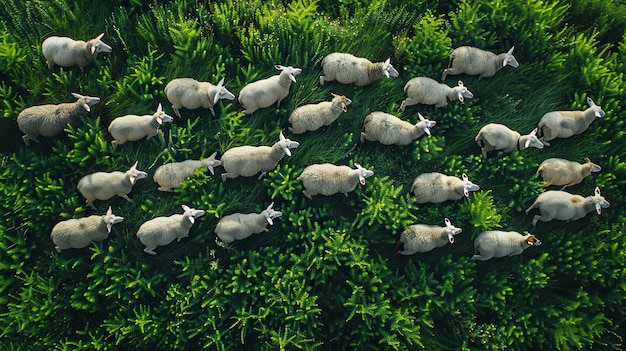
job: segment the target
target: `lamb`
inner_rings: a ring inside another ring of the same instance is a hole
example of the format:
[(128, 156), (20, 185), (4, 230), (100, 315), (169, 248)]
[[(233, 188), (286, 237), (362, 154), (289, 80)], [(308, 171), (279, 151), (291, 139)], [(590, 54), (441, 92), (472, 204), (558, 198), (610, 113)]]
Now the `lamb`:
[(56, 105), (53, 104), (41, 105), (29, 107), (20, 112), (17, 118), (18, 128), (25, 134), (22, 138), (28, 147), (31, 140), (37, 142), (39, 136), (50, 137), (58, 135), (66, 128), (68, 124), (75, 125), (80, 119), (80, 115), (84, 115), (91, 111), (90, 107), (100, 102), (100, 98), (96, 97), (85, 96), (75, 93), (71, 93), (77, 100), (72, 103), (63, 103)]
[(133, 202), (127, 195), (131, 190), (136, 181), (147, 177), (147, 173), (136, 169), (138, 162), (136, 162), (129, 170), (124, 173), (117, 171), (109, 173), (103, 172), (98, 172), (87, 175), (81, 178), (77, 186), (78, 191), (86, 198), (86, 202), (92, 209), (96, 209), (92, 202), (96, 200), (107, 200), (116, 195), (125, 199), (129, 202)]
[(557, 111), (549, 112), (543, 115), (538, 125), (538, 134), (539, 138), (546, 146), (550, 146), (550, 141), (556, 138), (566, 138), (580, 134), (586, 130), (596, 117), (600, 118), (605, 116), (605, 113), (600, 106), (596, 105), (591, 98), (587, 97), (587, 103), (589, 106), (585, 111)]
[(474, 241), (475, 254), (470, 258), (473, 262), (477, 260), (486, 261), (492, 258), (499, 258), (509, 256), (513, 256), (521, 254), (524, 250), (532, 246), (538, 246), (542, 244), (540, 240), (525, 230), (523, 235), (518, 232), (510, 231), (509, 232), (496, 230), (481, 232)]
[(101, 41), (104, 32), (95, 38), (86, 42), (81, 40), (74, 40), (68, 37), (61, 37), (55, 36), (49, 37), (42, 42), (42, 52), (47, 61), (47, 65), (51, 70), (56, 65), (63, 67), (70, 67), (77, 64), (81, 70), (92, 63), (95, 59), (98, 53), (103, 52), (111, 52), (113, 48)]
[(157, 112), (152, 115), (127, 115), (115, 118), (109, 125), (108, 130), (114, 139), (111, 142), (114, 148), (127, 142), (128, 141), (136, 141), (146, 137), (148, 139), (158, 134), (159, 126), (165, 122), (169, 123), (173, 121), (173, 118), (162, 111), (162, 106), (160, 102), (157, 108)]
[(491, 123), (484, 126), (478, 133), (475, 138), (476, 143), (481, 149), (483, 157), (487, 158), (487, 153), (493, 150), (501, 150), (509, 154), (515, 150), (521, 151), (530, 147), (534, 147), (539, 149), (543, 149), (544, 145), (537, 137), (537, 129), (526, 135), (522, 135), (504, 125), (496, 123)]
[[(445, 227), (418, 224), (412, 225), (402, 232), (399, 240), (396, 245), (396, 254), (407, 255), (411, 255), (417, 252), (428, 252), (436, 248), (446, 245), (448, 242), (452, 244), (454, 243), (454, 236), (461, 233), (463, 229), (453, 226), (448, 218), (445, 218)], [(402, 242), (404, 250), (397, 250)]]
[(237, 240), (241, 240), (247, 238), (251, 235), (269, 231), (267, 225), (273, 225), (273, 220), (278, 217), (282, 216), (282, 213), (273, 209), (273, 201), (266, 209), (259, 213), (249, 213), (245, 214), (241, 213), (236, 213), (225, 216), (219, 221), (214, 231), (219, 239), (225, 244), (229, 244)]
[(289, 66), (276, 65), (275, 68), (281, 71), (280, 74), (264, 79), (253, 82), (243, 87), (239, 94), (238, 102), (244, 107), (243, 114), (251, 114), (260, 108), (265, 108), (277, 102), (277, 109), (280, 105), (280, 102), (288, 95), (290, 87), (292, 81), (296, 82), (295, 76), (301, 73), (302, 69)]
[(112, 212), (110, 205), (106, 214), (101, 216), (95, 215), (77, 219), (71, 219), (57, 223), (52, 230), (50, 237), (55, 245), (55, 249), (59, 254), (63, 250), (74, 248), (83, 248), (88, 246), (93, 242), (98, 242), (107, 238), (111, 231), (112, 225), (123, 221), (124, 217), (115, 216)]
[(201, 167), (207, 167), (213, 176), (214, 172), (214, 167), (221, 166), (221, 161), (215, 159), (217, 152), (214, 152), (210, 157), (199, 160), (188, 160), (181, 162), (177, 162), (161, 165), (155, 172), (153, 178), (154, 181), (159, 184), (158, 190), (171, 192), (173, 188), (177, 188), (183, 181), (192, 176), (193, 176), (196, 170)]
[(514, 46), (508, 52), (497, 55), (491, 52), (469, 46), (462, 46), (455, 49), (451, 54), (449, 60), (449, 67), (443, 70), (442, 79), (443, 82), (448, 74), (453, 75), (465, 74), (470, 75), (479, 75), (479, 79), (486, 77), (492, 77), (500, 70), (508, 65), (516, 68), (520, 65), (513, 55)]
[(365, 185), (365, 179), (373, 175), (373, 171), (367, 170), (357, 163), (355, 163), (356, 169), (352, 169), (347, 166), (338, 166), (328, 163), (322, 164), (314, 164), (305, 168), (299, 177), (302, 181), (304, 188), (303, 193), (307, 198), (312, 199), (312, 196), (319, 194), (327, 196), (342, 193), (347, 197), (349, 192), (354, 191), (358, 183)]
[(595, 210), (600, 216), (602, 208), (608, 208), (610, 204), (600, 193), (600, 189), (596, 186), (594, 196), (583, 197), (579, 195), (574, 195), (564, 191), (547, 191), (539, 195), (535, 201), (526, 211), (526, 213), (537, 207), (540, 211), (541, 215), (535, 215), (532, 222), (534, 227), (539, 220), (546, 222), (554, 219), (566, 221), (579, 219), (584, 217), (587, 213)]
[(451, 87), (443, 83), (439, 83), (433, 79), (426, 77), (416, 77), (408, 81), (404, 87), (404, 91), (407, 95), (407, 99), (403, 100), (399, 108), (399, 112), (403, 112), (407, 106), (418, 104), (433, 105), (436, 107), (445, 107), (449, 101), (458, 99), (462, 104), (465, 98), (473, 98), (473, 94), (464, 86), (463, 82), (459, 80), (457, 86)]
[(213, 116), (215, 116), (214, 105), (221, 99), (234, 100), (235, 95), (226, 89), (224, 85), (225, 78), (221, 79), (216, 86), (208, 82), (200, 82), (191, 78), (177, 78), (170, 81), (166, 86), (164, 91), (177, 117), (181, 118), (179, 109), (183, 108), (190, 109), (196, 109), (201, 107), (210, 109)]
[(453, 176), (449, 176), (436, 172), (420, 174), (413, 182), (411, 190), (414, 194), (418, 204), (427, 203), (439, 203), (450, 200), (459, 200), (464, 196), (469, 197), (469, 192), (480, 190), (479, 186), (469, 181), (468, 177), (464, 172), (461, 179)]
[(372, 82), (384, 76), (388, 78), (391, 77), (398, 77), (400, 73), (390, 64), (390, 58), (383, 62), (379, 62), (373, 63), (367, 59), (359, 57), (346, 53), (339, 53), (335, 52), (328, 55), (323, 59), (321, 64), (324, 74), (319, 77), (320, 85), (324, 85), (324, 83), (336, 80), (340, 83), (345, 84), (354, 84), (358, 86), (363, 86), (368, 85)]
[(292, 126), (288, 129), (295, 134), (301, 134), (310, 131), (315, 131), (323, 126), (327, 126), (334, 122), (342, 112), (347, 112), (347, 106), (351, 103), (350, 99), (344, 96), (335, 94), (331, 94), (333, 97), (332, 101), (326, 101), (316, 104), (310, 104), (301, 106), (295, 109), (290, 115), (289, 120)]
[(364, 122), (364, 127), (365, 131), (361, 133), (360, 140), (363, 144), (364, 140), (377, 141), (385, 145), (389, 145), (393, 144), (400, 145), (409, 145), (424, 134), (431, 135), (430, 129), (436, 125), (436, 122), (425, 119), (422, 115), (418, 113), (419, 122), (414, 124), (404, 121), (393, 115), (378, 111), (375, 111), (366, 116)]
[(589, 158), (585, 158), (586, 163), (580, 163), (558, 158), (549, 158), (542, 162), (538, 167), (537, 174), (543, 178), (544, 182), (541, 186), (546, 187), (553, 185), (560, 185), (564, 186), (559, 190), (563, 190), (568, 186), (576, 185), (593, 172), (600, 172), (602, 168), (598, 165), (593, 163)]
[(190, 229), (194, 223), (196, 218), (198, 218), (205, 214), (205, 210), (199, 210), (183, 205), (184, 214), (177, 214), (167, 217), (156, 217), (142, 224), (139, 228), (136, 234), (137, 237), (145, 247), (143, 251), (152, 255), (156, 255), (155, 248), (159, 246), (164, 246), (169, 244), (175, 240), (179, 241), (188, 236)]
[(291, 156), (290, 150), (299, 146), (298, 142), (285, 138), (281, 132), (279, 137), (279, 141), (272, 146), (242, 146), (231, 148), (224, 153), (221, 159), (222, 165), (227, 172), (221, 174), (222, 182), (229, 178), (235, 178), (240, 176), (249, 177), (261, 172), (259, 179), (263, 177), (267, 172), (274, 169), (285, 155)]

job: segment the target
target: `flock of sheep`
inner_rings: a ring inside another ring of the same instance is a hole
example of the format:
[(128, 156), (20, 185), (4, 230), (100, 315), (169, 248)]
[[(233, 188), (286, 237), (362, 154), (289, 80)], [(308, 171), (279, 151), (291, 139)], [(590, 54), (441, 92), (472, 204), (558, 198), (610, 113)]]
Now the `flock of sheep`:
[[(191, 160), (160, 165), (153, 177), (160, 191), (172, 191), (200, 167), (207, 167), (213, 175), (215, 167), (223, 166), (222, 181), (240, 176), (249, 177), (273, 170), (285, 155), (289, 156), (299, 143), (284, 137), (281, 131), (278, 141), (271, 146), (239, 146), (228, 149), (218, 161), (215, 153), (203, 160)], [(557, 158), (550, 158), (541, 163), (537, 172), (544, 180), (543, 186), (564, 186), (559, 190), (544, 191), (525, 212), (538, 208), (541, 214), (534, 216), (532, 222), (556, 220), (576, 220), (595, 210), (598, 214), (609, 205), (597, 187), (593, 196), (583, 197), (562, 191), (565, 187), (577, 184), (592, 172), (600, 172), (600, 167), (587, 159), (584, 164)], [(484, 157), (492, 150), (501, 150), (507, 153), (532, 147), (541, 149), (555, 138), (565, 138), (584, 132), (595, 118), (604, 116), (604, 111), (587, 97), (589, 108), (584, 111), (557, 111), (546, 113), (531, 133), (522, 135), (502, 124), (491, 123), (484, 126), (474, 138)], [(101, 99), (74, 93), (75, 103), (35, 106), (24, 109), (16, 119), (26, 145), (40, 136), (50, 137), (61, 133), (68, 123), (74, 123)], [(299, 176), (307, 198), (317, 195), (348, 194), (374, 173), (357, 164), (355, 170), (347, 166), (324, 163), (308, 165)], [(388, 60), (376, 63), (345, 53), (331, 53), (322, 60), (323, 75), (319, 77), (319, 84), (334, 81), (344, 84), (367, 85), (380, 78), (400, 76)], [(437, 125), (419, 114), (419, 122), (412, 124), (388, 113), (374, 110), (364, 118), (364, 130), (360, 136), (360, 142), (375, 141), (385, 145), (408, 145)], [(121, 222), (123, 217), (115, 216), (110, 207), (105, 215), (66, 220), (54, 226), (51, 236), (58, 253), (65, 249), (87, 247), (90, 243), (107, 238), (113, 224)], [(213, 106), (221, 99), (233, 100), (236, 96), (227, 90), (222, 79), (215, 85), (190, 78), (176, 78), (165, 86), (165, 93), (176, 115), (180, 117), (180, 109), (208, 108), (214, 116)], [(299, 68), (275, 65), (280, 74), (250, 83), (241, 89), (238, 99), (246, 115), (280, 102), (289, 94), (290, 85), (303, 70)], [(136, 162), (127, 172), (98, 172), (82, 177), (77, 187), (89, 206), (95, 210), (93, 202), (118, 196), (130, 201), (128, 195), (136, 181), (147, 177), (148, 173), (138, 170)], [(507, 52), (498, 55), (477, 48), (464, 46), (454, 50), (442, 76), (465, 74), (492, 77), (505, 66), (519, 67), (512, 48)], [(137, 233), (146, 253), (155, 254), (155, 248), (186, 237), (194, 221), (206, 212), (183, 205), (183, 214), (155, 218), (142, 224)], [(102, 34), (88, 42), (62, 37), (49, 37), (42, 43), (42, 51), (49, 67), (78, 65), (81, 69), (93, 62), (98, 52), (111, 52), (111, 47), (102, 42)], [(411, 188), (417, 203), (437, 203), (459, 199), (480, 188), (463, 174), (461, 178), (433, 172), (418, 175)], [(461, 80), (453, 87), (426, 77), (417, 77), (409, 80), (403, 88), (408, 97), (400, 104), (400, 113), (408, 106), (422, 104), (444, 107), (450, 101), (474, 97)], [(527, 248), (542, 244), (533, 234), (490, 230), (479, 234), (474, 243), (475, 253), (471, 260), (487, 260), (492, 258), (517, 255)], [(289, 116), (290, 132), (297, 135), (332, 124), (352, 101), (347, 97), (333, 93), (332, 100), (297, 107)], [(408, 255), (431, 250), (454, 242), (454, 236), (462, 232), (446, 218), (444, 227), (416, 224), (402, 232), (396, 247), (396, 254)], [(222, 217), (214, 230), (218, 238), (226, 244), (266, 230), (282, 213), (273, 209), (273, 203), (260, 213), (236, 213)], [(128, 115), (115, 118), (109, 125), (113, 147), (157, 135), (160, 124), (174, 121), (159, 105), (154, 115)]]

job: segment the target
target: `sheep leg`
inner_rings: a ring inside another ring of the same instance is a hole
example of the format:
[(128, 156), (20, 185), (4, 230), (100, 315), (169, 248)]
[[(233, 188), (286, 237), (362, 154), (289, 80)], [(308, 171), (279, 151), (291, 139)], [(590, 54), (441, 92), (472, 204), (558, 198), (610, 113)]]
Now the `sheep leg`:
[(131, 200), (126, 194), (124, 195), (118, 195), (121, 197), (125, 199), (129, 202), (133, 202), (132, 198)]
[(307, 198), (312, 199), (312, 196), (305, 190), (302, 191), (302, 192)]
[(225, 182), (228, 176), (228, 173), (222, 173), (221, 176), (223, 182)]
[(29, 146), (31, 140), (38, 143), (40, 141), (35, 137), (33, 137), (29, 135), (25, 135), (22, 137), (24, 141), (26, 146)]
[(266, 171), (263, 171), (258, 177), (259, 180), (263, 178), (267, 173)]
[(278, 109), (280, 106), (280, 104), (281, 100), (279, 100), (278, 99), (276, 108)]
[(91, 208), (94, 210), (98, 210), (97, 209), (93, 204), (94, 199), (90, 200), (86, 200), (86, 204)]
[(181, 118), (181, 115), (179, 111), (180, 107), (174, 107), (172, 104), (172, 108), (175, 114), (178, 118)]
[(323, 75), (322, 74), (319, 78), (319, 81), (320, 85), (324, 85), (325, 80), (325, 76)]
[(403, 100), (398, 110), (399, 112), (403, 112), (405, 110), (406, 106), (408, 106), (416, 104), (416, 103), (413, 99), (409, 98)]
[(477, 260), (482, 261), (486, 261), (490, 259), (492, 257), (488, 256), (484, 256), (480, 254), (474, 254), (470, 259), (470, 260), (475, 261)]
[(366, 140), (364, 139), (368, 139), (369, 140), (364, 132), (361, 132), (360, 137), (360, 142), (362, 143)]
[[(448, 68), (444, 69), (442, 76), (442, 80), (443, 82), (446, 78), (448, 74), (451, 75), (457, 75), (460, 73), (458, 72), (457, 72), (455, 68), (449, 67), (451, 68)], [(452, 61), (451, 59), (450, 62)]]
[(544, 209), (540, 209), (541, 213), (541, 215), (535, 215), (532, 222), (533, 226), (536, 226), (537, 222), (540, 221), (544, 221), (546, 222), (551, 220), (554, 219), (555, 215), (555, 214), (549, 212)]
[(156, 255), (156, 252), (152, 249), (154, 249), (154, 247), (151, 249), (147, 247), (142, 250), (147, 253), (152, 255)]
[(57, 253), (61, 253), (62, 251), (62, 250), (59, 246), (55, 246), (55, 251), (56, 249)]
[(158, 190), (165, 192), (173, 192), (172, 187), (158, 187)]

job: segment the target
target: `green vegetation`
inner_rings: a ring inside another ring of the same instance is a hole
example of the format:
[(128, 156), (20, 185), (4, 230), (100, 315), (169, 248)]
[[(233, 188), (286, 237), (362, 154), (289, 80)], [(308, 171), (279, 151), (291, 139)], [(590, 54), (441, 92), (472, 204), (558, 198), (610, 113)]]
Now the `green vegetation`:
[[(621, 1), (509, 0), (402, 1), (394, 0), (285, 0), (153, 1), (1, 0), (4, 15), (0, 19), (0, 317), (0, 349), (9, 350), (622, 350), (626, 333), (626, 143), (624, 138), (626, 53), (626, 7)], [(400, 118), (417, 122), (417, 111), (437, 123), (432, 133), (405, 147), (358, 142), (364, 116), (375, 110), (395, 113), (404, 97), (403, 86), (409, 78), (423, 75), (439, 80), (453, 47), (472, 45), (500, 53), (514, 46), (519, 68), (506, 67), (492, 78), (459, 77), (475, 97), (440, 109), (421, 105), (408, 107)], [(275, 74), (275, 63), (304, 69), (279, 109), (273, 106), (244, 117), (237, 101), (220, 101), (214, 118), (208, 110), (182, 110), (182, 118), (163, 126), (158, 136), (112, 148), (106, 127), (118, 115), (152, 113), (159, 102), (173, 115), (162, 89), (171, 78), (188, 77), (214, 82), (226, 76), (226, 87), (236, 95), (246, 83)], [(160, 193), (151, 177), (161, 163), (206, 157), (239, 145), (271, 145), (288, 125), (289, 114), (299, 105), (330, 99), (330, 93), (344, 94), (354, 101), (332, 126), (291, 138), (302, 144), (261, 181), (253, 177), (225, 181), (203, 169), (172, 193)], [(96, 202), (99, 215), (110, 205), (125, 221), (115, 226), (108, 240), (57, 255), (48, 234), (58, 221), (91, 215), (75, 185), (88, 172), (125, 170), (135, 162), (150, 175), (133, 187), (131, 204), (119, 198)], [(574, 222), (540, 222), (535, 229), (524, 211), (541, 191), (535, 172), (539, 163), (550, 156), (582, 161), (588, 156), (603, 169), (567, 191), (587, 196), (599, 185), (612, 207)], [(585, 108), (588, 95), (607, 113), (581, 135), (553, 141), (550, 147), (505, 154), (496, 151), (485, 161), (472, 138), (484, 124), (497, 121), (523, 133), (533, 129), (544, 112)], [(72, 101), (71, 92), (100, 97), (103, 101), (66, 134), (24, 147), (15, 119), (21, 110), (34, 105)], [(334, 82), (318, 85), (321, 58), (334, 51), (349, 52), (378, 62), (390, 57), (401, 77), (379, 80), (366, 87), (345, 86)], [(323, 162), (352, 165), (357, 162), (376, 173), (352, 194), (305, 199), (298, 176), (307, 165)], [(114, 52), (102, 54), (83, 73), (78, 67), (49, 69), (41, 54), (40, 43), (51, 34), (89, 40), (102, 32)], [(182, 203), (208, 212), (195, 223), (188, 238), (157, 249), (158, 256), (147, 255), (135, 234), (140, 224), (154, 217), (179, 213)], [(409, 189), (415, 176), (433, 171), (459, 176), (464, 172), (482, 189), (459, 201), (417, 206)], [(514, 257), (472, 263), (473, 239), (484, 229), (532, 231), (544, 244)], [(452, 245), (407, 257), (394, 256), (394, 246), (402, 229), (413, 223), (442, 225), (444, 216), (464, 230)], [(226, 246), (216, 244), (213, 229), (223, 214), (262, 211), (271, 201), (283, 214), (269, 231)]]

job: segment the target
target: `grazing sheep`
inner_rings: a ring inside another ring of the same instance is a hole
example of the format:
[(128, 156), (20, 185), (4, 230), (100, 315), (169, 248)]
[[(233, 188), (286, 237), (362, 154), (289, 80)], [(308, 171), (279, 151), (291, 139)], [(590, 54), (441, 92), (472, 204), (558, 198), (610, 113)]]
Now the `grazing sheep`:
[(222, 165), (227, 172), (221, 174), (223, 182), (228, 178), (235, 178), (240, 176), (249, 177), (261, 172), (259, 179), (263, 177), (267, 172), (275, 169), (278, 163), (285, 155), (291, 156), (290, 149), (297, 148), (300, 143), (285, 138), (281, 132), (279, 137), (279, 141), (272, 146), (243, 146), (231, 148), (224, 153), (221, 159)]
[(566, 138), (580, 134), (586, 130), (596, 117), (600, 118), (605, 116), (605, 113), (600, 106), (596, 105), (591, 98), (587, 97), (587, 103), (590, 107), (583, 111), (557, 111), (549, 112), (543, 115), (538, 125), (538, 134), (539, 138), (546, 146), (550, 146), (550, 141), (556, 138)]
[(332, 101), (326, 101), (316, 104), (310, 104), (301, 106), (295, 109), (290, 115), (289, 120), (292, 126), (288, 129), (295, 134), (301, 134), (310, 131), (315, 131), (323, 126), (327, 126), (334, 122), (342, 112), (347, 112), (347, 106), (351, 103), (350, 99), (342, 95), (332, 94), (333, 98)]
[(277, 75), (250, 83), (242, 88), (239, 94), (238, 100), (244, 108), (243, 114), (251, 114), (260, 108), (265, 108), (277, 102), (277, 109), (280, 105), (280, 102), (288, 95), (290, 87), (292, 81), (296, 82), (295, 76), (301, 73), (303, 69), (277, 65), (274, 67), (282, 72)]
[(200, 160), (188, 160), (181, 162), (177, 162), (165, 164), (158, 167), (154, 174), (153, 179), (159, 186), (158, 190), (163, 191), (172, 191), (172, 188), (177, 188), (183, 181), (192, 176), (193, 176), (196, 170), (201, 167), (207, 167), (213, 176), (214, 172), (214, 167), (221, 166), (221, 161), (214, 159), (217, 153), (215, 152), (207, 158)]
[[(461, 233), (463, 229), (453, 226), (448, 218), (445, 218), (445, 227), (418, 224), (409, 226), (410, 227), (402, 232), (399, 240), (396, 245), (396, 254), (407, 255), (411, 255), (417, 252), (428, 252), (436, 248), (446, 245), (448, 242), (452, 244), (454, 243), (454, 236)], [(403, 244), (403, 250), (398, 250), (401, 243)]]
[(521, 151), (530, 147), (534, 147), (539, 149), (543, 149), (543, 143), (536, 137), (537, 129), (526, 135), (522, 135), (504, 125), (496, 123), (491, 123), (484, 126), (478, 133), (475, 138), (476, 143), (481, 149), (483, 157), (487, 158), (487, 153), (493, 150), (501, 150), (509, 154), (515, 150)]
[(156, 255), (155, 248), (159, 246), (164, 246), (169, 244), (175, 240), (179, 241), (188, 236), (190, 229), (194, 223), (196, 218), (198, 218), (205, 214), (205, 210), (199, 210), (183, 205), (184, 214), (177, 214), (167, 217), (156, 217), (142, 224), (137, 231), (136, 235), (142, 244), (146, 246), (143, 251), (152, 255)]
[(533, 235), (525, 231), (523, 235), (517, 232), (513, 231), (508, 232), (496, 230), (481, 232), (474, 242), (475, 253), (470, 259), (473, 261), (477, 260), (484, 261), (494, 258), (519, 255), (526, 249), (532, 246), (538, 246), (543, 243)]
[(190, 109), (196, 109), (201, 107), (210, 109), (213, 116), (216, 116), (213, 107), (221, 99), (234, 100), (235, 95), (226, 89), (224, 85), (225, 78), (221, 79), (216, 86), (208, 82), (200, 82), (191, 78), (178, 78), (170, 81), (166, 86), (164, 91), (177, 117), (181, 117), (179, 109), (183, 108)]
[(117, 171), (108, 173), (104, 172), (98, 172), (87, 175), (81, 178), (77, 186), (78, 191), (86, 198), (86, 202), (92, 209), (96, 209), (92, 202), (96, 200), (107, 200), (117, 195), (125, 199), (129, 202), (133, 202), (127, 195), (131, 190), (136, 181), (147, 177), (147, 173), (136, 169), (138, 162), (136, 162), (129, 170), (124, 173)]
[(363, 86), (368, 85), (372, 82), (384, 76), (388, 78), (391, 77), (398, 77), (400, 73), (390, 64), (390, 58), (383, 62), (379, 62), (373, 63), (367, 59), (359, 57), (346, 53), (331, 53), (324, 58), (321, 63), (324, 74), (319, 77), (320, 85), (324, 85), (325, 82), (336, 81), (343, 84), (350, 84), (354, 83), (358, 86)]
[(264, 231), (270, 231), (266, 228), (268, 224), (273, 226), (273, 219), (280, 217), (282, 213), (273, 209), (273, 201), (267, 208), (260, 213), (249, 213), (245, 214), (241, 213), (236, 213), (225, 216), (221, 218), (216, 227), (215, 232), (220, 240), (226, 244), (230, 244), (236, 240), (241, 240), (247, 238), (252, 235), (260, 233)]
[(47, 65), (51, 69), (56, 65), (63, 67), (70, 67), (74, 65), (78, 65), (82, 69), (92, 63), (99, 52), (111, 52), (112, 48), (100, 40), (105, 35), (103, 33), (96, 37), (86, 42), (81, 40), (74, 40), (68, 37), (63, 37), (53, 36), (44, 40), (42, 44), (42, 52), (47, 61)]
[(90, 107), (100, 102), (100, 98), (96, 97), (85, 96), (75, 93), (71, 93), (77, 100), (72, 103), (63, 103), (56, 105), (53, 104), (41, 105), (29, 107), (20, 112), (17, 118), (18, 128), (24, 133), (23, 140), (28, 147), (31, 140), (37, 142), (39, 136), (50, 137), (58, 135), (66, 128), (68, 124), (73, 125), (80, 120), (80, 116), (91, 111)]
[(385, 145), (389, 145), (393, 144), (400, 145), (408, 145), (425, 133), (431, 136), (430, 129), (436, 125), (436, 122), (425, 119), (422, 115), (418, 113), (419, 123), (413, 124), (402, 120), (395, 116), (379, 111), (375, 111), (366, 116), (364, 122), (364, 127), (365, 131), (361, 133), (360, 140), (362, 143), (366, 140), (373, 141), (377, 141)]
[(89, 245), (93, 242), (98, 242), (107, 238), (111, 231), (112, 225), (121, 222), (125, 218), (113, 215), (110, 205), (106, 214), (101, 216), (95, 215), (77, 219), (71, 219), (57, 223), (52, 230), (50, 237), (55, 245), (55, 249), (59, 254), (63, 250), (74, 248), (83, 248)]
[(601, 167), (593, 163), (589, 158), (585, 158), (586, 163), (580, 163), (558, 158), (549, 158), (542, 162), (538, 167), (537, 174), (543, 178), (544, 182), (541, 186), (546, 187), (553, 185), (562, 185), (561, 191), (563, 190), (568, 186), (576, 185), (593, 172), (601, 172)]
[(404, 91), (407, 95), (407, 99), (403, 100), (399, 108), (400, 112), (404, 111), (406, 107), (417, 104), (434, 105), (437, 107), (445, 107), (449, 101), (458, 99), (461, 103), (466, 98), (473, 98), (473, 94), (464, 85), (459, 79), (457, 87), (450, 87), (444, 83), (439, 83), (433, 79), (426, 77), (417, 77), (408, 81), (404, 87)]
[(305, 168), (299, 177), (302, 181), (304, 188), (303, 193), (307, 198), (312, 199), (312, 196), (319, 194), (327, 196), (342, 193), (348, 197), (348, 192), (354, 191), (358, 183), (365, 185), (365, 179), (373, 175), (373, 171), (367, 170), (355, 162), (356, 169), (352, 169), (347, 166), (338, 166), (328, 163), (323, 164), (314, 164)]
[(492, 77), (500, 70), (508, 65), (517, 68), (519, 64), (513, 55), (514, 46), (508, 52), (497, 55), (491, 52), (469, 46), (462, 46), (455, 49), (451, 54), (449, 60), (449, 67), (443, 70), (442, 81), (445, 80), (448, 74), (453, 75), (465, 74), (470, 75), (479, 75), (479, 79), (486, 77)]
[(596, 187), (594, 196), (583, 197), (579, 195), (575, 195), (564, 191), (547, 191), (539, 195), (535, 201), (526, 211), (526, 213), (537, 207), (540, 211), (542, 215), (535, 215), (532, 222), (534, 227), (539, 220), (546, 222), (554, 219), (566, 221), (575, 220), (582, 218), (589, 212), (596, 211), (600, 216), (601, 212), (601, 208), (608, 208), (610, 204), (600, 193), (600, 189)]
[(479, 186), (469, 181), (466, 173), (462, 174), (462, 179), (453, 176), (449, 176), (436, 172), (420, 174), (413, 182), (411, 190), (414, 194), (418, 204), (427, 203), (439, 203), (450, 200), (456, 200), (460, 199), (464, 196), (469, 197), (469, 192), (480, 190)]
[(162, 111), (162, 105), (159, 103), (156, 113), (152, 115), (127, 115), (115, 118), (109, 125), (108, 130), (114, 139), (111, 142), (114, 148), (129, 141), (136, 141), (145, 137), (150, 138), (157, 135), (160, 125), (165, 122), (169, 123), (173, 121), (173, 118)]

